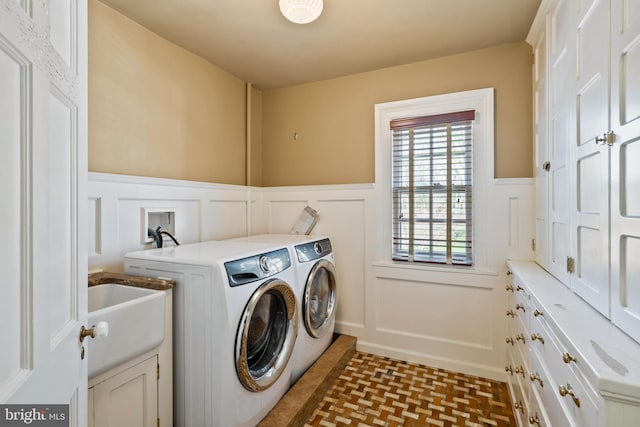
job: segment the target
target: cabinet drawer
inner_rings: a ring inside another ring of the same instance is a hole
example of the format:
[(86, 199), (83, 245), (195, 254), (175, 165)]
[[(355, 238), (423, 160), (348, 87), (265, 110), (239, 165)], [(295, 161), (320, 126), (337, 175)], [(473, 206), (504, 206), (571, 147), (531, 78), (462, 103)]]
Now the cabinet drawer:
[(531, 401), (536, 398), (540, 407), (545, 410), (548, 425), (555, 427), (563, 427), (567, 426), (576, 427), (585, 427), (584, 425), (574, 424), (567, 414), (562, 404), (553, 379), (546, 370), (543, 362), (532, 352), (531, 374), (529, 378), (531, 382)]
[(519, 321), (510, 323), (508, 330), (508, 336), (512, 341), (507, 344), (510, 349), (517, 348), (527, 360), (530, 346), (529, 332)]
[(563, 355), (565, 352), (561, 346), (556, 336), (550, 334), (550, 340), (544, 343), (548, 350), (545, 362), (548, 367), (550, 375), (554, 383), (554, 391), (573, 420), (579, 426), (591, 426), (602, 425), (598, 408), (604, 404), (586, 380), (580, 369), (578, 360), (574, 361), (567, 359), (569, 363), (565, 363)]
[(531, 310), (531, 298), (530, 294), (524, 286), (515, 277), (512, 282), (513, 294), (511, 300), (511, 307), (508, 308), (513, 311), (515, 315), (522, 323), (527, 330), (530, 324), (529, 318), (529, 314)]
[(523, 382), (523, 375), (515, 372), (515, 366), (521, 366), (521, 361), (515, 359), (514, 356), (519, 359), (519, 351), (516, 350), (509, 353), (508, 361), (510, 366), (514, 369), (513, 373), (507, 376), (511, 399), (512, 407), (518, 426), (523, 426), (527, 425), (528, 421), (526, 418), (528, 413), (527, 406), (529, 386), (528, 382)]
[(532, 391), (528, 404), (528, 410), (527, 425), (537, 427), (554, 427), (550, 422), (539, 395), (536, 391)]

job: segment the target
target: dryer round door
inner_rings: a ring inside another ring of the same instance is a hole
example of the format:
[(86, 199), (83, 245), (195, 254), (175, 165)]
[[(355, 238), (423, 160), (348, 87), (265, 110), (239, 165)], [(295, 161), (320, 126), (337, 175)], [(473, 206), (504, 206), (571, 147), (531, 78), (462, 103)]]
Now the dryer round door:
[(285, 281), (274, 279), (265, 282), (255, 291), (245, 308), (240, 322), (236, 339), (235, 357), (237, 374), (244, 387), (251, 391), (261, 391), (267, 389), (277, 381), (286, 367), (293, 350), (298, 330), (298, 315), (294, 291)]
[(323, 259), (317, 262), (311, 270), (306, 282), (303, 300), (303, 316), (305, 327), (310, 336), (318, 338), (324, 335), (331, 324), (331, 320), (334, 315), (336, 299), (336, 289), (335, 268), (333, 263)]

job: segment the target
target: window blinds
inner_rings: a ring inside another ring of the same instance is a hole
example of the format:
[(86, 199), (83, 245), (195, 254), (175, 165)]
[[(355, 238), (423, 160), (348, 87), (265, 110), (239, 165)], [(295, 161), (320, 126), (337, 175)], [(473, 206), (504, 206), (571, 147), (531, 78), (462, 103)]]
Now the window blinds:
[(468, 265), (473, 263), (472, 248), (472, 124), (475, 117), (474, 110), (444, 114), (395, 120), (389, 124), (392, 131), (392, 240), (392, 259), (404, 261)]

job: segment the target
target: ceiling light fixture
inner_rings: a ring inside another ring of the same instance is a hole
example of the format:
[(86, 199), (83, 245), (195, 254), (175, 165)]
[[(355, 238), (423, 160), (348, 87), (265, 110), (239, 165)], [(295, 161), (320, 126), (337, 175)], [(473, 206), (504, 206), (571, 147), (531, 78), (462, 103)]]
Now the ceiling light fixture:
[(279, 0), (279, 7), (282, 14), (290, 21), (297, 24), (307, 24), (317, 19), (323, 11), (323, 0)]

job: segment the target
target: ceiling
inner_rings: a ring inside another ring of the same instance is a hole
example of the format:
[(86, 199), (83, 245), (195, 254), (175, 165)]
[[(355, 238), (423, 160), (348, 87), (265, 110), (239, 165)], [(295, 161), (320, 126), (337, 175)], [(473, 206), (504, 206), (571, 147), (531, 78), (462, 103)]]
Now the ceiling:
[(389, 67), (524, 40), (541, 0), (324, 0), (324, 10), (318, 20), (304, 26), (289, 22), (280, 13), (277, 0), (100, 0), (154, 32), (263, 90), (287, 86)]

